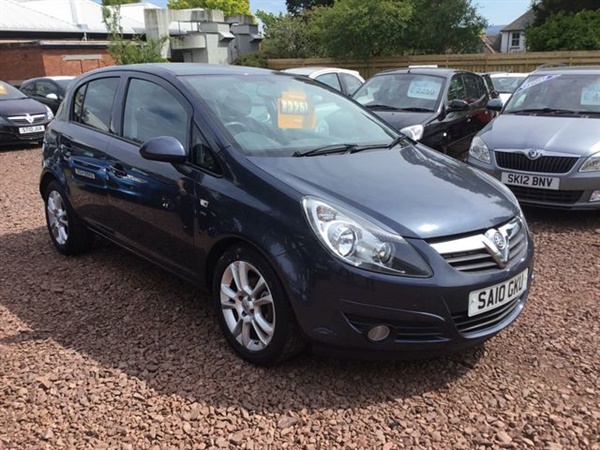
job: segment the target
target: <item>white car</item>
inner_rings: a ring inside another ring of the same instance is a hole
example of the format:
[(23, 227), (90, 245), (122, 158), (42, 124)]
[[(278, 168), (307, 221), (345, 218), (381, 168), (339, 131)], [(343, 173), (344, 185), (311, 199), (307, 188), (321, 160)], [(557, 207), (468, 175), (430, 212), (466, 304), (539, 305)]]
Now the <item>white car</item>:
[(298, 67), (296, 68), (290, 68), (283, 70), (283, 72), (306, 76), (323, 83), (349, 96), (353, 94), (365, 81), (361, 76), (358, 71), (340, 68), (322, 67)]
[(489, 73), (495, 89), (499, 94), (499, 97), (504, 105), (521, 83), (530, 73), (513, 73), (507, 72), (505, 73)]

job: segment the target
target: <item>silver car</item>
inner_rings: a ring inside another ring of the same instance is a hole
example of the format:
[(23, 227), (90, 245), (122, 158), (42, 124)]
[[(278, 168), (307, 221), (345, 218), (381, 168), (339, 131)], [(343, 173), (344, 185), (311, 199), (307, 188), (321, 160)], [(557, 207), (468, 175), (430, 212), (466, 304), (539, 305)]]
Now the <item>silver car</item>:
[(477, 134), (470, 147), (468, 162), (500, 180), (510, 188), (521, 203), (547, 207), (577, 209), (600, 209), (600, 67), (565, 67), (541, 69), (531, 74), (518, 88), (503, 109), (500, 99), (491, 100), (488, 105), (489, 109), (501, 111), (500, 115)]

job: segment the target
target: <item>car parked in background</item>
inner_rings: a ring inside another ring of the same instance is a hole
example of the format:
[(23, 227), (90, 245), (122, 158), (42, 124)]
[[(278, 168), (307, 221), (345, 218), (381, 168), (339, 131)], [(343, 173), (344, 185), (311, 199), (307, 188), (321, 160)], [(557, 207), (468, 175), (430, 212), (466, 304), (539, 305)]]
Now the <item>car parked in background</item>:
[(473, 139), (468, 160), (469, 163), (507, 184), (522, 204), (559, 208), (584, 209), (600, 209), (600, 67), (562, 67), (536, 70), (517, 89), (503, 109), (499, 99), (490, 101), (489, 107), (502, 112), (495, 120), (486, 127)]
[(499, 94), (502, 103), (506, 103), (512, 94), (526, 77), (530, 74), (526, 73), (495, 72), (489, 74), (495, 89)]
[(299, 67), (297, 68), (291, 68), (283, 70), (283, 72), (306, 76), (323, 83), (349, 96), (350, 96), (365, 82), (358, 71), (340, 68), (322, 67)]
[[(51, 242), (64, 255), (88, 251), (96, 233), (190, 281), (209, 289), (222, 332), (234, 351), (252, 363), (269, 364), (290, 357), (308, 343), (319, 349), (343, 355), (393, 358), (438, 356), (483, 342), (511, 324), (523, 309), (532, 277), (533, 244), (518, 202), (502, 184), (470, 167), (412, 141), (345, 96), (307, 78), (249, 67), (170, 63), (106, 67), (78, 77), (45, 136), (40, 184)], [(327, 114), (316, 118), (318, 107)]]
[(46, 125), (53, 119), (54, 115), (51, 109), (44, 105), (28, 97), (16, 88), (4, 81), (0, 81), (0, 145), (19, 143), (40, 143), (43, 139)]
[(353, 99), (360, 103), (378, 115), (395, 128), (430, 147), (459, 159), (465, 159), (473, 136), (492, 120), (493, 115), (486, 107), (489, 97), (485, 83), (481, 76), (471, 72), (449, 69), (423, 67), (387, 71), (377, 74), (371, 78), (353, 95)]
[(75, 77), (71, 76), (49, 76), (29, 79), (22, 82), (19, 89), (26, 95), (50, 107), (55, 115), (64, 97), (69, 85)]

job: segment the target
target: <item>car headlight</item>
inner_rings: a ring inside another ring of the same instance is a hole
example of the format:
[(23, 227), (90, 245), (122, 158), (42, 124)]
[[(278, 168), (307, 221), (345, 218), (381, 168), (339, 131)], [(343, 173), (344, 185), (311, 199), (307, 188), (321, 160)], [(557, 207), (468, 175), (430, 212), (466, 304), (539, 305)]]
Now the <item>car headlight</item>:
[(423, 125), (419, 124), (418, 125), (414, 125), (402, 128), (400, 132), (404, 134), (410, 138), (416, 141), (418, 141), (423, 137), (424, 129)]
[(46, 105), (44, 105), (46, 109), (46, 116), (49, 121), (53, 119), (54, 117), (54, 115), (51, 109)]
[(490, 152), (487, 146), (481, 138), (477, 136), (475, 136), (472, 141), (469, 150), (469, 155), (478, 160), (490, 164), (491, 160)]
[(375, 272), (397, 275), (416, 277), (432, 277), (432, 270), (415, 249), (401, 236), (384, 230), (366, 220), (340, 208), (311, 197), (305, 197), (302, 202), (305, 214), (310, 225), (319, 240), (334, 256), (351, 265)]
[(579, 172), (596, 172), (600, 171), (600, 152), (595, 154), (594, 154), (587, 158), (579, 170)]

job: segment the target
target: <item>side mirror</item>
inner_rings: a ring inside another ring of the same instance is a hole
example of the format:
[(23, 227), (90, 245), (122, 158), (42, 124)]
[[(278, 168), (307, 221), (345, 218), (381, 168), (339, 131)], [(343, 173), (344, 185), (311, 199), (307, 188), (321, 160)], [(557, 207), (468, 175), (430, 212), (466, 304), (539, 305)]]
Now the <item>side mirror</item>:
[(149, 160), (173, 163), (178, 164), (184, 164), (187, 160), (187, 154), (183, 146), (176, 138), (169, 136), (153, 137), (145, 142), (141, 147), (139, 151), (141, 156), (146, 159)]
[(58, 100), (58, 98), (57, 94), (54, 93), (50, 93), (46, 95), (46, 98), (52, 100)]
[(489, 101), (486, 106), (489, 110), (498, 112), (502, 110), (503, 104), (502, 100), (499, 98), (494, 98)]
[(463, 100), (457, 99), (453, 99), (450, 103), (447, 108), (448, 111), (453, 112), (462, 111), (466, 111), (470, 108), (467, 102)]

